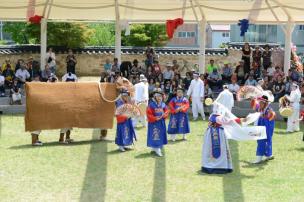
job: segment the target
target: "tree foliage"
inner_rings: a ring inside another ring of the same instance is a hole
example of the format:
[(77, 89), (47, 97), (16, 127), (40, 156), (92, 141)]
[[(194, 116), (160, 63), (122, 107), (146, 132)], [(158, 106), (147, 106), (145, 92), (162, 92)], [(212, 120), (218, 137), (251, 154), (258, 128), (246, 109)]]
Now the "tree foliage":
[(132, 24), (131, 27), (131, 33), (128, 37), (123, 35), (122, 40), (122, 44), (128, 46), (147, 46), (149, 43), (153, 46), (162, 46), (166, 43), (168, 39), (166, 33), (165, 25), (151, 24)]
[[(49, 22), (47, 25), (47, 44), (50, 46), (62, 46), (74, 48), (79, 47), (83, 47), (88, 43), (90, 38), (93, 33), (92, 29), (89, 29), (87, 25), (82, 23), (61, 23)], [(40, 44), (40, 25), (22, 22), (8, 22), (10, 23), (5, 23), (4, 27), (4, 31), (11, 34), (12, 38), (16, 43), (21, 44)]]
[(115, 25), (111, 23), (108, 24), (90, 24), (89, 27), (93, 32), (93, 33), (89, 40), (87, 45), (94, 46), (113, 46), (115, 43)]

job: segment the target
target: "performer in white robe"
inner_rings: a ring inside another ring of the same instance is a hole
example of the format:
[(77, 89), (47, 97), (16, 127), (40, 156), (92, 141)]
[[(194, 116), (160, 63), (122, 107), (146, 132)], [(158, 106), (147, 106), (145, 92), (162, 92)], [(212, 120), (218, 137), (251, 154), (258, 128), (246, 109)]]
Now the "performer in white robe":
[(228, 88), (228, 85), (223, 85), (223, 89), (224, 89), (218, 96), (216, 100), (216, 102), (223, 104), (231, 113), (232, 108), (234, 105), (234, 99), (233, 95)]
[(288, 95), (284, 96), (290, 101), (290, 105), (293, 109), (293, 111), (292, 115), (288, 117), (287, 126), (287, 132), (296, 132), (300, 130), (299, 126), (300, 108), (301, 93), (299, 89), (299, 86), (295, 83), (293, 83), (292, 86), (292, 90), (289, 97)]
[(199, 73), (194, 72), (193, 75), (194, 79), (192, 80), (188, 90), (187, 92), (187, 96), (192, 98), (192, 105), (193, 119), (194, 121), (197, 120), (199, 113), (201, 114), (203, 120), (205, 120), (204, 108), (203, 104), (204, 98), (204, 83), (199, 77)]
[[(148, 85), (149, 87), (147, 80), (144, 75), (140, 75), (140, 82), (134, 85), (135, 90), (135, 94), (134, 98), (135, 102), (137, 105), (142, 104), (146, 104), (144, 105), (148, 106), (149, 94)], [(142, 115), (133, 119), (133, 126), (136, 128), (139, 121), (144, 127), (147, 127), (146, 115)]]

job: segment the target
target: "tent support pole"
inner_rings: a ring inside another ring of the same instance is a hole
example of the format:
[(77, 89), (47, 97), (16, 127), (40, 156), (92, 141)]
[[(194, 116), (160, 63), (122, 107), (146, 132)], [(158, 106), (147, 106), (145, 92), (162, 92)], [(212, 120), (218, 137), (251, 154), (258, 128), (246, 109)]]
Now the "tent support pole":
[(205, 59), (206, 41), (206, 24), (207, 24), (205, 20), (203, 18), (200, 22), (199, 20), (198, 26), (199, 32), (198, 32), (199, 52), (199, 73), (205, 73)]
[(40, 53), (40, 69), (43, 70), (45, 69), (46, 61), (47, 42), (47, 19), (43, 18), (42, 18), (40, 23), (41, 29), (40, 27), (41, 31), (40, 29), (41, 38)]
[(286, 25), (285, 43), (284, 62), (284, 71), (285, 75), (288, 75), (288, 71), (290, 68), (291, 60), (290, 62), (291, 52), (292, 35), (292, 33), (294, 28), (294, 24), (293, 23), (289, 21)]
[(119, 63), (121, 63), (121, 33), (120, 20), (119, 9), (118, 0), (115, 0), (115, 12), (116, 16), (115, 27), (115, 56), (118, 60)]

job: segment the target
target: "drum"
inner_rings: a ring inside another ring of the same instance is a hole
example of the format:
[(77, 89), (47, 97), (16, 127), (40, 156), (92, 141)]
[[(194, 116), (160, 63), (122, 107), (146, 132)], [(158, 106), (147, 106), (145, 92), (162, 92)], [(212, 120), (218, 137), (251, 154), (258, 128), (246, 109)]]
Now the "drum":
[(290, 101), (284, 96), (283, 98), (282, 96), (279, 100), (279, 113), (282, 115), (280, 116), (287, 117), (291, 116), (293, 112), (293, 108), (290, 105)]
[(205, 101), (205, 105), (208, 106), (212, 105), (213, 101), (211, 98), (206, 98)]
[(140, 103), (137, 105), (140, 111), (140, 114), (143, 115), (141, 116), (146, 115), (147, 105), (148, 104), (141, 102), (143, 103)]

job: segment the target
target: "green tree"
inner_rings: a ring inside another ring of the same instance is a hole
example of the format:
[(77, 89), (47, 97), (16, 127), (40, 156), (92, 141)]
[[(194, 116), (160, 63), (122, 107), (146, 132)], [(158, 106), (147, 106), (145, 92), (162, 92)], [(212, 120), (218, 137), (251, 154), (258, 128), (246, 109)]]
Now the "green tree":
[(89, 24), (89, 28), (93, 30), (93, 33), (89, 40), (87, 45), (94, 46), (113, 46), (115, 43), (115, 24), (111, 23), (108, 24)]
[(166, 33), (165, 25), (151, 24), (132, 24), (131, 27), (131, 32), (129, 36), (122, 36), (122, 44), (126, 46), (147, 46), (149, 43), (153, 46), (161, 46), (165, 45), (168, 39)]
[[(82, 23), (61, 23), (49, 22), (47, 26), (47, 42), (49, 46), (62, 46), (74, 48), (79, 47), (83, 47), (88, 43), (90, 38), (93, 33), (93, 30), (89, 29), (87, 25)], [(40, 44), (40, 25), (23, 22), (19, 22), (17, 23), (13, 22), (9, 22), (4, 25), (4, 31), (11, 34), (14, 41), (19, 44)]]

